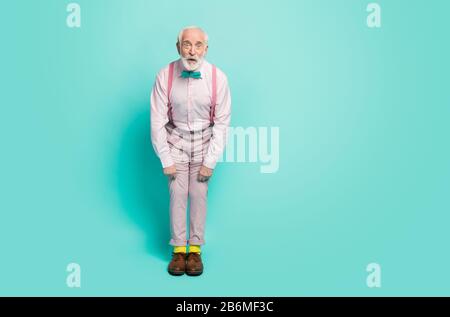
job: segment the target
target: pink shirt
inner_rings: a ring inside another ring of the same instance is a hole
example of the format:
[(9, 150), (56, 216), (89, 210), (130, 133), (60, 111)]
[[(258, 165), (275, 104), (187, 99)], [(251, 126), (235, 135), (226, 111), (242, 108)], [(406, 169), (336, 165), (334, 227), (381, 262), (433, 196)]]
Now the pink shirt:
[[(181, 72), (185, 69), (180, 58), (175, 64), (173, 80), (171, 92), (172, 116), (174, 124), (180, 129), (194, 131), (202, 130), (210, 125), (210, 110), (212, 90), (212, 65), (205, 60), (197, 71), (201, 72), (202, 78), (198, 79), (181, 77)], [(151, 138), (153, 147), (164, 168), (174, 164), (167, 141), (167, 132), (165, 126), (169, 119), (167, 113), (167, 90), (169, 70), (168, 64), (157, 75), (151, 94)], [(207, 152), (203, 162), (206, 167), (215, 168), (216, 163), (223, 151), (226, 144), (227, 132), (231, 117), (231, 99), (227, 76), (217, 67), (217, 104), (215, 110), (214, 125), (212, 129), (212, 135)]]

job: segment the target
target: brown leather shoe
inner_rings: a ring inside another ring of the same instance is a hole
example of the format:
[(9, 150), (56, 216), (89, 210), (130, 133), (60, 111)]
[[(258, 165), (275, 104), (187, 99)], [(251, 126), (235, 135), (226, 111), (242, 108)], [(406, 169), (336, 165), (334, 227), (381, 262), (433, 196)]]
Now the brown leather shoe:
[(168, 272), (172, 275), (174, 275), (179, 276), (184, 274), (186, 270), (186, 253), (172, 253), (172, 259), (168, 266)]
[(186, 263), (186, 274), (192, 276), (197, 276), (202, 274), (203, 270), (203, 264), (201, 259), (201, 255), (198, 253), (188, 253)]

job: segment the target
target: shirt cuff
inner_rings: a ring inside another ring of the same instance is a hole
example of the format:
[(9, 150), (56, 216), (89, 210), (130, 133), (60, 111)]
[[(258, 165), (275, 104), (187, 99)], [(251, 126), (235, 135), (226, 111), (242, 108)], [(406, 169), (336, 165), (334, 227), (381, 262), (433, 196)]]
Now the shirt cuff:
[(164, 168), (174, 165), (174, 162), (170, 154), (165, 154), (167, 155), (161, 155), (160, 158), (163, 169)]
[(216, 165), (217, 161), (214, 159), (210, 159), (212, 158), (205, 157), (203, 161), (203, 165), (211, 169), (214, 169)]

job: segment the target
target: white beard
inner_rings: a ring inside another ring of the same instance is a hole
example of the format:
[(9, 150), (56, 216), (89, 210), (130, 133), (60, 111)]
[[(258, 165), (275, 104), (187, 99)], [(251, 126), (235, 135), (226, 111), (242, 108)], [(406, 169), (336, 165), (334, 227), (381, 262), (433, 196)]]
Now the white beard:
[(198, 69), (202, 65), (204, 58), (205, 57), (197, 57), (197, 59), (196, 63), (192, 64), (191, 65), (188, 61), (188, 58), (186, 58), (180, 55), (183, 65), (188, 71), (194, 71)]

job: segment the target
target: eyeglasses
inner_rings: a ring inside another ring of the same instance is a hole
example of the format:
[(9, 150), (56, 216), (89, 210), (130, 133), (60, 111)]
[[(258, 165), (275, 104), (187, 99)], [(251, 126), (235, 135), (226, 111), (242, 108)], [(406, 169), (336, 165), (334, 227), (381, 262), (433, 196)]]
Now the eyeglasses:
[[(186, 50), (190, 50), (192, 47), (192, 43), (188, 42), (190, 41), (185, 41), (183, 42), (182, 43), (182, 48)], [(195, 49), (197, 50), (201, 50), (205, 45), (205, 44), (201, 42), (197, 42), (195, 45)]]

